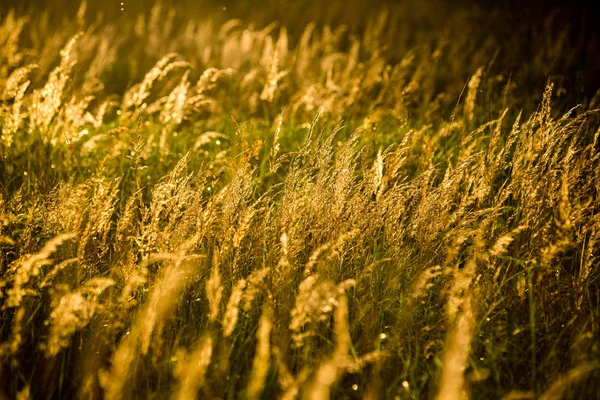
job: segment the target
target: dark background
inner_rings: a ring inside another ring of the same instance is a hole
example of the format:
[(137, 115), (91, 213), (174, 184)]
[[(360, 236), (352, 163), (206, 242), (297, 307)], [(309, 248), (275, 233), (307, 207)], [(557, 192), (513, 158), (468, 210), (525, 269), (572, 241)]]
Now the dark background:
[[(419, 15), (430, 13), (430, 17), (420, 18), (424, 21), (423, 29), (430, 29), (426, 22), (429, 18), (438, 21), (446, 15), (467, 10), (476, 10), (480, 13), (488, 13), (495, 26), (489, 26), (501, 35), (503, 30), (508, 34), (513, 29), (523, 25), (540, 25), (550, 16), (560, 23), (571, 26), (571, 34), (574, 39), (579, 35), (597, 36), (600, 31), (600, 1), (564, 0), (531, 1), (507, 0), (428, 0), (424, 9), (424, 2), (416, 0), (226, 0), (162, 0), (163, 7), (178, 10), (178, 18), (200, 18), (207, 15), (225, 21), (232, 18), (240, 18), (263, 26), (274, 21), (279, 21), (293, 33), (304, 28), (307, 20), (322, 24), (338, 25), (345, 24), (353, 31), (363, 30), (368, 15), (385, 8), (391, 10), (400, 9)], [(120, 20), (127, 21), (140, 13), (148, 13), (156, 1), (150, 0), (87, 0), (88, 17), (92, 18), (99, 14), (108, 20)], [(34, 14), (42, 10), (48, 11), (58, 24), (65, 15), (76, 11), (82, 0), (0, 0), (0, 15), (4, 15), (9, 9), (15, 9), (18, 14)]]
[[(221, 10), (230, 17), (241, 17), (261, 19), (268, 18), (291, 22), (301, 13), (306, 12), (313, 13), (318, 12), (324, 21), (332, 15), (332, 11), (342, 7), (347, 15), (354, 15), (356, 20), (360, 20), (364, 15), (364, 11), (376, 8), (391, 7), (404, 3), (412, 4), (418, 9), (421, 2), (413, 0), (272, 0), (253, 1), (249, 0), (165, 0), (161, 2), (167, 7), (182, 9), (190, 16), (205, 14), (209, 10)], [(559, 12), (566, 22), (574, 22), (579, 23), (582, 19), (590, 21), (600, 21), (600, 1), (564, 0), (530, 1), (508, 0), (434, 0), (433, 3), (439, 3), (439, 12), (446, 12), (467, 7), (475, 7), (505, 13), (507, 18), (516, 18), (522, 21), (529, 20), (534, 23), (554, 12)], [(3, 11), (14, 7), (21, 12), (29, 12), (35, 9), (48, 9), (57, 12), (78, 8), (81, 0), (0, 0), (0, 6)], [(97, 12), (104, 12), (109, 18), (123, 14), (120, 0), (107, 0), (103, 1), (89, 0), (88, 8)], [(154, 2), (150, 0), (124, 0), (124, 14), (148, 11)], [(347, 23), (353, 21), (341, 21)]]
[[(544, 37), (555, 37), (567, 28), (567, 48), (575, 49), (576, 55), (568, 64), (558, 64), (554, 70), (541, 73), (537, 76), (524, 74), (520, 83), (526, 83), (523, 90), (540, 91), (548, 77), (554, 75), (563, 77), (565, 86), (573, 96), (571, 102), (578, 103), (593, 96), (600, 87), (600, 1), (562, 0), (532, 1), (506, 0), (243, 0), (162, 0), (163, 9), (173, 9), (176, 13), (175, 23), (183, 24), (191, 18), (200, 19), (210, 18), (217, 25), (233, 18), (239, 18), (258, 27), (277, 21), (288, 30), (291, 46), (295, 44), (309, 21), (318, 25), (347, 26), (350, 33), (360, 34), (373, 16), (383, 9), (390, 10), (392, 24), (400, 25), (414, 37), (404, 44), (422, 45), (418, 38), (426, 34), (435, 37), (445, 36), (446, 23), (454, 23), (452, 33), (461, 35), (461, 27), (456, 25), (456, 21), (463, 21), (460, 16), (465, 15), (464, 23), (469, 25), (469, 35), (475, 49), (491, 38), (500, 50), (497, 65), (499, 71), (526, 70), (525, 66), (538, 52), (540, 42), (553, 47)], [(149, 13), (155, 0), (88, 0), (86, 18), (91, 22), (99, 20), (120, 25), (134, 24), (139, 13)], [(33, 18), (43, 10), (49, 15), (50, 24), (70, 23), (80, 5), (80, 0), (0, 0), (0, 17), (12, 8), (20, 15), (28, 14)], [(392, 34), (386, 44), (388, 50), (386, 56), (389, 62), (393, 63), (403, 56), (406, 47), (395, 50), (394, 38)], [(473, 72), (465, 70), (463, 80)]]

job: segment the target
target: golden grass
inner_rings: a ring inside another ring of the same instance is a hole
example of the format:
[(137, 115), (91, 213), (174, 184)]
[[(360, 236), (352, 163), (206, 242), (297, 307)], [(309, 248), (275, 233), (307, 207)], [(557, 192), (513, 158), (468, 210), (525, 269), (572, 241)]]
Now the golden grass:
[[(276, 23), (266, 26), (235, 20), (180, 18), (180, 11), (158, 5), (128, 25), (91, 17), (84, 3), (70, 23), (50, 27), (49, 14), (22, 16), (10, 11), (0, 23), (0, 334), (0, 396), (10, 398), (275, 398), (290, 399), (369, 398), (598, 398), (599, 318), (600, 157), (597, 94), (577, 105), (561, 100), (564, 79), (548, 78), (549, 59), (567, 65), (574, 60), (562, 34), (550, 35), (509, 79), (503, 61), (491, 62), (492, 38), (473, 51), (464, 20), (478, 17), (477, 11), (453, 13), (443, 34), (417, 32), (413, 43), (408, 39), (410, 18), (403, 7), (367, 14), (360, 30), (305, 21), (301, 32)], [(523, 97), (518, 85), (532, 91)]]

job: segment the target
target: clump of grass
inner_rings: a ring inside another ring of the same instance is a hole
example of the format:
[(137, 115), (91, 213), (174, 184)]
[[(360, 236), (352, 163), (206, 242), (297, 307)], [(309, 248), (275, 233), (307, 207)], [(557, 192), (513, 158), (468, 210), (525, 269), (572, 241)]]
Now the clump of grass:
[[(400, 5), (367, 13), (359, 26), (321, 23), (318, 15), (307, 14), (294, 21), (266, 24), (240, 19), (225, 21), (215, 12), (196, 19), (158, 4), (132, 21), (94, 18), (85, 3), (68, 24), (49, 24), (53, 15), (40, 11), (27, 17), (7, 12), (0, 27), (0, 396), (11, 398), (284, 398), (548, 398), (594, 398), (599, 356), (598, 291), (600, 132), (596, 97), (571, 101), (568, 71), (577, 65), (576, 50), (566, 47), (567, 36), (531, 24), (509, 33), (503, 45), (492, 34), (472, 42), (479, 19), (492, 18), (477, 8), (450, 10), (442, 31), (417, 29), (420, 23), (436, 26), (434, 2), (425, 1), (418, 12)], [(344, 20), (350, 11), (334, 11)]]

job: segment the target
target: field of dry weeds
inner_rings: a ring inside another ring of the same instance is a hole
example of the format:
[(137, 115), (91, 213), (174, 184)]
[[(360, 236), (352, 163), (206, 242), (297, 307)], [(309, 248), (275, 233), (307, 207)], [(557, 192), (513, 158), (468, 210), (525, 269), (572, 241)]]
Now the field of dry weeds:
[(3, 10), (0, 24), (0, 398), (163, 399), (520, 399), (600, 398), (600, 202), (600, 89), (589, 79), (600, 67), (597, 39), (551, 14), (534, 24), (503, 25), (502, 15), (480, 8), (411, 0), (388, 6), (349, 10), (333, 1), (325, 21), (314, 7), (296, 7), (286, 19), (230, 18), (226, 6), (196, 13), (158, 3), (148, 10), (115, 17), (87, 8)]

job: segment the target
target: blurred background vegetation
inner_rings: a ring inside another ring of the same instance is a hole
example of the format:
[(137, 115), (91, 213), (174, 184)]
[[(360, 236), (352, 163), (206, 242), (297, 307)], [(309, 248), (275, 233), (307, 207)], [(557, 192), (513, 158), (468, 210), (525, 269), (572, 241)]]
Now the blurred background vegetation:
[[(276, 21), (277, 28), (286, 27), (291, 46), (297, 43), (309, 21), (318, 26), (345, 27), (351, 34), (359, 37), (384, 9), (389, 14), (382, 38), (385, 42), (381, 54), (391, 63), (398, 62), (411, 48), (427, 46), (434, 47), (442, 40), (450, 41), (457, 37), (468, 37), (462, 49), (461, 58), (474, 61), (467, 67), (453, 65), (455, 59), (442, 60), (448, 67), (441, 68), (438, 82), (439, 92), (444, 91), (447, 82), (465, 81), (483, 62), (488, 63), (488, 72), (514, 75), (524, 100), (533, 91), (539, 91), (549, 76), (562, 87), (560, 103), (565, 105), (582, 103), (587, 98), (593, 96), (600, 83), (600, 43), (599, 39), (600, 13), (600, 2), (555, 0), (544, 1), (440, 0), (350, 0), (346, 1), (284, 0), (249, 1), (177, 0), (163, 0), (162, 9), (173, 13), (172, 23), (175, 31), (191, 20), (204, 20), (209, 16), (216, 26), (232, 19), (238, 19), (262, 28)], [(88, 2), (85, 18), (89, 23), (111, 23), (132, 28), (140, 15), (150, 15), (154, 3), (143, 0), (117, 0), (106, 2)], [(79, 0), (40, 0), (33, 2), (3, 2), (0, 7), (4, 14), (11, 8), (21, 15), (29, 14), (33, 19), (46, 12), (49, 25), (64, 24), (73, 19), (81, 3)], [(121, 71), (122, 83), (113, 82), (121, 91), (130, 83), (139, 79), (141, 72)], [(342, 42), (340, 50), (347, 50), (351, 43), (346, 39), (346, 47)], [(143, 60), (145, 55), (140, 53), (137, 57)], [(482, 61), (482, 53), (487, 59)]]

